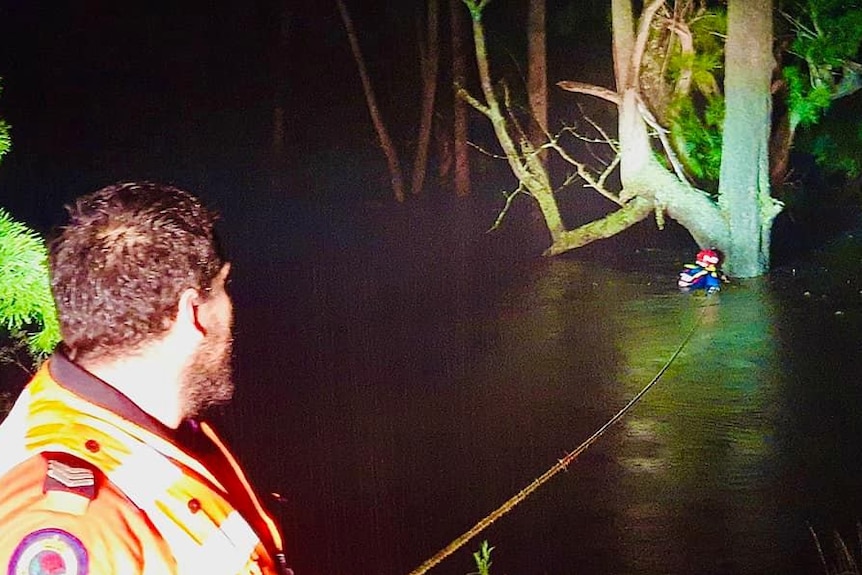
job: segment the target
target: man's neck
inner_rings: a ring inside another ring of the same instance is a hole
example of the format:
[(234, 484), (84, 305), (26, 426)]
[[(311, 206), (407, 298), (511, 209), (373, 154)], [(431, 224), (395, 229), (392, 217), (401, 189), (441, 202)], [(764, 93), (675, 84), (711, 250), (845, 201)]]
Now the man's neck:
[(185, 417), (182, 407), (180, 385), (182, 365), (172, 358), (152, 348), (142, 353), (124, 357), (120, 359), (102, 362), (81, 362), (82, 367), (110, 385), (124, 395), (146, 413), (171, 429), (176, 429)]

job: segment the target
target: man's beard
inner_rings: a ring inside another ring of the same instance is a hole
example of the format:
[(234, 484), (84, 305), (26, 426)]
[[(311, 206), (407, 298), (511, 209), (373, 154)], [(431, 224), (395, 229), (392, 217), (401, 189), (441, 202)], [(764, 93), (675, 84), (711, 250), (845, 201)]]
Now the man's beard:
[(232, 374), (232, 345), (233, 341), (230, 325), (211, 331), (201, 344), (185, 369), (182, 378), (182, 391), (183, 411), (185, 417), (197, 417), (209, 408), (228, 403), (232, 397), (234, 389)]

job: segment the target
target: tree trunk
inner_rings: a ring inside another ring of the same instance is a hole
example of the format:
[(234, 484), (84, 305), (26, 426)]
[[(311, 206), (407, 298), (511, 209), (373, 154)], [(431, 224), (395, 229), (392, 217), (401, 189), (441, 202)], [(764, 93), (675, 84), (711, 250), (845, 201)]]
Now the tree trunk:
[(413, 167), (411, 186), (411, 192), (415, 197), (421, 194), (424, 184), (427, 168), (428, 151), (433, 125), (433, 116), (437, 86), (439, 55), (438, 28), (439, 17), (438, 12), (438, 0), (428, 0), (427, 11), (427, 18), (424, 41), (420, 36), (419, 42), (420, 50), (420, 65), (422, 84), (422, 106), (416, 152)]
[[(552, 242), (545, 255), (555, 255), (616, 234), (654, 214), (660, 228), (668, 215), (686, 228), (700, 247), (714, 246), (726, 253), (742, 253), (731, 249), (734, 230), (729, 224), (729, 212), (741, 223), (753, 197), (757, 223), (755, 243), (768, 249), (769, 229), (781, 206), (769, 196), (767, 143), (769, 126), (769, 72), (762, 89), (758, 83), (756, 93), (765, 95), (761, 111), (736, 123), (749, 127), (746, 137), (752, 136), (751, 126), (756, 123), (759, 147), (743, 153), (736, 161), (754, 159), (754, 183), (759, 193), (741, 198), (729, 194), (718, 204), (707, 194), (695, 188), (662, 165), (655, 156), (646, 121), (655, 122), (640, 95), (639, 73), (654, 17), (664, 4), (664, 0), (645, 1), (636, 25), (631, 0), (612, 0), (614, 66), (617, 91), (576, 82), (562, 82), (558, 84), (566, 90), (597, 96), (616, 105), (619, 113), (618, 142), (608, 142), (619, 155), (620, 177), (624, 190), (615, 195), (604, 187), (609, 170), (596, 177), (553, 140), (550, 145), (575, 167), (584, 182), (620, 207), (606, 216), (572, 230), (566, 230), (562, 222), (547, 171), (536, 158), (530, 143), (512, 137), (507, 119), (503, 114), (490, 76), (481, 13), (488, 0), (463, 0), (472, 13), (477, 62), (485, 104), (461, 92), (470, 103), (490, 120), (513, 173), (521, 184), (519, 189), (528, 191), (541, 208)], [(739, 275), (751, 274), (738, 266), (731, 271)], [(771, 27), (764, 49), (770, 54)], [(763, 21), (746, 16), (748, 25), (754, 22), (761, 26)], [(743, 102), (740, 110), (747, 112), (755, 109)], [(743, 34), (754, 35), (756, 26)], [(760, 4), (767, 3), (772, 0), (755, 0)], [(747, 79), (762, 79), (755, 74)], [(766, 19), (772, 16), (766, 8)]]
[[(548, 101), (546, 39), (546, 0), (530, 0), (528, 18), (528, 57), (527, 80), (528, 97), (533, 120), (530, 124), (530, 139), (535, 147), (539, 147), (547, 141), (548, 123)], [(542, 162), (546, 164), (547, 154), (541, 151), (540, 156)]]
[[(554, 194), (547, 171), (535, 155), (531, 144), (512, 137), (508, 118), (503, 112), (500, 101), (495, 91), (489, 65), (484, 29), (481, 19), (481, 12), (488, 1), (464, 0), (472, 15), (476, 60), (481, 88), (486, 104), (474, 100), (473, 106), (482, 112), (491, 122), (498, 140), (513, 173), (520, 183), (521, 188), (526, 190), (536, 201), (540, 208), (553, 242), (557, 241), (566, 231)], [(470, 98), (465, 89), (458, 93)]]
[(462, 0), (450, 0), (450, 12), (453, 80), (454, 87), (453, 94), (453, 136), (454, 168), (454, 186), (457, 197), (465, 197), (470, 195), (471, 191), (468, 137), (468, 104), (456, 94), (460, 88), (466, 85), (468, 58), (467, 48), (465, 39), (467, 31), (464, 20), (464, 6)]
[(564, 83), (570, 90), (599, 96), (618, 104), (618, 129), (620, 164), (620, 176), (623, 189), (619, 196), (625, 203), (624, 207), (602, 218), (561, 234), (559, 240), (547, 250), (546, 254), (553, 255), (583, 246), (593, 241), (610, 237), (643, 220), (654, 212), (659, 227), (663, 225), (665, 213), (686, 228), (699, 245), (724, 245), (727, 241), (727, 230), (719, 209), (707, 194), (682, 181), (656, 160), (645, 121), (640, 109), (638, 73), (647, 30), (653, 15), (662, 3), (656, 0), (647, 3), (638, 21), (638, 33), (636, 34), (631, 0), (612, 0), (614, 66), (618, 94), (614, 97), (594, 87), (573, 82)]
[(336, 0), (339, 11), (348, 36), (351, 48), (358, 70), (362, 84), (368, 108), (381, 146), (386, 157), (394, 195), (397, 202), (403, 202), (405, 198), (404, 181), (397, 152), (386, 128), (379, 110), (374, 92), (359, 45), (357, 36), (349, 13), (343, 0)]
[[(637, 74), (631, 59), (636, 57), (634, 19), (630, 0), (612, 0), (614, 66), (617, 90), (619, 153), (621, 158), (620, 173), (623, 190), (620, 196), (628, 202), (623, 207), (602, 218), (561, 234), (555, 243), (546, 251), (546, 255), (553, 255), (577, 248), (597, 240), (611, 237), (648, 217), (654, 210), (657, 184), (655, 180), (656, 174), (666, 173), (665, 183), (675, 179), (654, 159), (645, 122), (638, 108)], [(663, 215), (660, 210), (657, 215), (660, 219)]]
[(727, 248), (725, 268), (735, 277), (753, 277), (763, 274), (769, 267), (769, 240), (773, 220), (780, 210), (780, 205), (770, 196), (768, 155), (771, 115), (771, 99), (770, 86), (773, 66), (772, 43), (772, 0), (728, 0), (728, 36), (725, 55), (725, 78), (726, 112), (724, 121), (719, 191), (719, 203), (730, 229), (730, 242)]
[[(655, 160), (646, 124), (639, 108), (639, 95), (638, 74), (641, 58), (636, 49), (636, 40), (631, 0), (612, 0), (614, 63), (619, 100), (618, 111), (619, 115), (618, 127), (621, 162), (621, 179), (624, 189), (636, 181), (640, 172), (647, 170)], [(640, 19), (651, 18), (650, 14), (642, 14)]]
[(617, 90), (621, 93), (629, 86), (630, 78), (631, 57), (634, 51), (634, 19), (631, 0), (612, 0), (612, 24), (614, 72)]
[(790, 164), (790, 156), (795, 135), (795, 127), (791, 125), (790, 113), (784, 113), (775, 124), (770, 139), (770, 179), (772, 187), (779, 187), (784, 183), (788, 173)]

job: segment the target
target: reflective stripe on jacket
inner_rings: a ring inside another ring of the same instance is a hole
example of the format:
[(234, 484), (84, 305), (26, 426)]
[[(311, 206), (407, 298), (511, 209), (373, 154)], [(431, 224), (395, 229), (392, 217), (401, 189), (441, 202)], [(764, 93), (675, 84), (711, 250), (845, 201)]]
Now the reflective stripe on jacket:
[[(90, 402), (64, 388), (52, 379), (46, 363), (23, 392), (3, 426), (0, 436), (4, 446), (0, 459), (0, 477), (33, 456), (44, 453), (65, 453), (84, 461), (96, 468), (138, 508), (143, 512), (170, 548), (178, 573), (237, 574), (278, 574), (279, 570), (277, 554), (281, 551), (281, 538), (272, 521), (263, 510), (236, 462), (210, 427), (203, 425), (202, 430), (218, 449), (247, 492), (243, 495), (250, 500), (258, 516), (245, 518), (230, 502), (231, 497), (219, 479), (197, 459), (167, 439)], [(262, 526), (275, 549), (267, 550), (252, 525)]]

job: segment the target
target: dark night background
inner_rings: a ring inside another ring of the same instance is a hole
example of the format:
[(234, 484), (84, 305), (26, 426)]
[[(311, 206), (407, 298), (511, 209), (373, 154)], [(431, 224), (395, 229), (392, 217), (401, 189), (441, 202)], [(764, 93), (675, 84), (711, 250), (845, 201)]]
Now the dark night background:
[(2, 164), (3, 203), (21, 218), (36, 225), (49, 223), (63, 201), (117, 179), (165, 179), (197, 190), (219, 181), (222, 185), (206, 193), (218, 199), (226, 194), (247, 194), (252, 168), (267, 142), (265, 128), (271, 112), (275, 86), (270, 75), (273, 36), (271, 6), (237, 3), (60, 2), (56, 3), (6, 2), (2, 8), (2, 114), (13, 127), (13, 151)]
[[(13, 128), (13, 148), (0, 169), (1, 202), (20, 218), (36, 226), (51, 224), (62, 202), (113, 180), (147, 178), (171, 181), (210, 195), (223, 206), (235, 198), (251, 209), (261, 201), (350, 201), (356, 199), (390, 200), (383, 156), (377, 146), (354, 64), (334, 2), (266, 2), (4, 2), (0, 8), (0, 73), (4, 79), (0, 111)], [(385, 119), (402, 150), (414, 135), (417, 117), (415, 19), (422, 2), (392, 3), (349, 2)], [(592, 9), (566, 15), (566, 26), (551, 24), (550, 36), (578, 39), (552, 45), (550, 81), (571, 77), (607, 83), (610, 70), (603, 2), (591, 2)], [(489, 11), (489, 37), (501, 68), (511, 68), (523, 41), (518, 22), (520, 3), (497, 0)], [(279, 101), (286, 111), (286, 149), (274, 174), (271, 170), (272, 107)], [(497, 194), (499, 185), (485, 187), (477, 181), (478, 193)], [(412, 156), (402, 151), (406, 169)], [(477, 129), (487, 129), (479, 119)]]
[[(46, 234), (62, 218), (64, 202), (118, 180), (147, 179), (169, 182), (198, 193), (223, 214), (226, 242), (232, 258), (237, 316), (238, 402), (225, 416), (225, 429), (263, 492), (282, 491), (294, 507), (279, 511), (289, 540), (303, 543), (297, 572), (398, 573), (411, 569), (545, 469), (618, 407), (628, 363), (647, 365), (636, 381), (652, 377), (654, 362), (668, 357), (692, 311), (675, 290), (676, 256), (640, 247), (692, 247), (685, 234), (646, 235), (634, 230), (585, 253), (605, 256), (598, 272), (570, 258), (538, 259), (545, 239), (523, 202), (502, 234), (484, 234), (500, 205), (500, 191), (515, 188), (505, 166), (473, 155), (474, 201), (459, 211), (429, 175), (428, 200), (396, 208), (354, 64), (334, 0), (144, 2), (0, 0), (0, 116), (12, 125), (12, 150), (0, 163), (0, 207)], [(731, 573), (741, 565), (755, 565), (765, 573), (800, 573), (815, 560), (803, 522), (792, 523), (786, 538), (773, 537), (767, 519), (723, 499), (724, 431), (749, 425), (750, 415), (707, 411), (725, 401), (689, 385), (684, 391), (713, 429), (694, 420), (673, 446), (700, 436), (722, 454), (704, 462), (697, 448), (685, 452), (694, 474), (690, 491), (660, 493), (659, 514), (640, 519), (658, 533), (618, 530), (612, 512), (650, 489), (652, 478), (605, 492), (605, 483), (620, 477), (614, 457), (598, 453), (556, 490), (540, 496), (550, 511), (527, 510), (490, 535), (501, 540), (499, 573), (532, 572), (625, 572), (612, 546), (621, 533), (645, 538), (634, 550), (658, 548), (650, 558), (630, 558), (642, 573), (670, 572), (665, 545), (678, 551), (678, 572)], [(831, 307), (814, 321), (800, 311), (803, 334), (784, 346), (761, 307), (738, 299), (736, 305), (753, 315), (751, 334), (729, 333), (727, 356), (747, 354), (750, 337), (778, 358), (728, 367), (747, 386), (747, 373), (788, 374), (790, 391), (829, 408), (810, 411), (791, 402), (788, 430), (752, 433), (814, 458), (792, 460), (799, 488), (783, 489), (783, 461), (764, 456), (782, 491), (775, 515), (828, 515), (818, 526), (834, 528), (828, 509), (858, 510), (858, 488), (830, 491), (834, 475), (852, 484), (859, 474), (856, 455), (834, 457), (805, 435), (835, 411), (855, 425), (856, 392), (841, 386), (854, 376), (853, 368), (803, 344), (837, 338), (842, 359), (858, 352), (853, 324), (835, 325)], [(415, 17), (422, 2), (345, 0), (352, 13), (382, 109), (408, 168), (419, 108), (416, 93)], [(610, 41), (604, 0), (548, 1), (548, 14), (576, 5), (549, 25), (549, 83), (567, 78), (611, 86)], [(493, 0), (487, 13), (488, 34), (496, 69), (512, 72), (523, 43), (521, 0)], [(273, 157), (272, 111), (279, 102), (285, 108), (285, 153)], [(824, 371), (810, 357), (839, 365), (831, 396), (808, 385)], [(577, 114), (571, 96), (551, 90), (552, 120)], [(759, 468), (740, 480), (741, 501), (772, 502), (773, 494), (749, 496), (749, 483), (760, 487)], [(491, 145), (486, 123), (474, 114), (470, 138)], [(560, 353), (543, 364), (536, 359), (549, 332)], [(617, 272), (624, 263), (641, 284), (632, 296)], [(745, 542), (714, 546), (713, 527)], [(833, 305), (824, 297), (791, 302), (790, 314), (810, 304)], [(752, 517), (750, 530), (732, 531), (740, 514)], [(630, 304), (634, 325), (611, 319)], [(469, 555), (445, 572), (470, 572)], [(643, 278), (631, 269), (640, 262), (654, 266)], [(712, 520), (716, 509), (726, 513), (727, 529)], [(723, 314), (738, 314), (731, 291)], [(538, 369), (548, 386), (529, 387)], [(669, 407), (671, 423), (689, 405)], [(698, 343), (710, 359), (711, 334)], [(731, 567), (737, 547), (751, 552)], [(432, 213), (418, 228), (412, 213)], [(679, 529), (668, 541), (665, 522)], [(849, 467), (821, 474), (826, 465)], [(610, 439), (616, 450), (628, 443)]]

